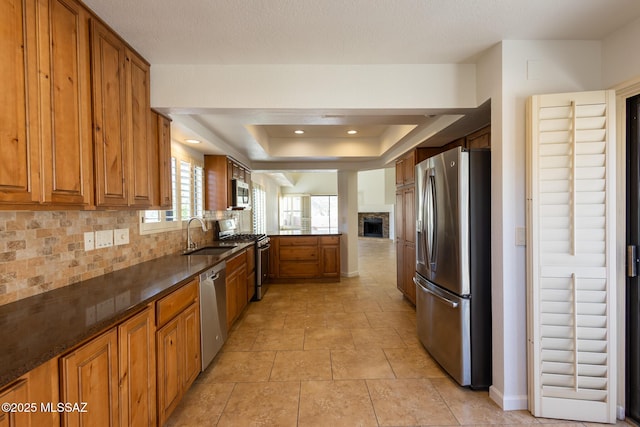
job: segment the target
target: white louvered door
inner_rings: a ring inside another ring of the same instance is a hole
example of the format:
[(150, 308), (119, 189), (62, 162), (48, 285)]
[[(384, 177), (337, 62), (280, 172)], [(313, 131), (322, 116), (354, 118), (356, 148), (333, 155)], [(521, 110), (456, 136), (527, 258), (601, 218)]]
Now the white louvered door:
[(529, 399), (530, 409), (534, 416), (597, 422), (615, 422), (616, 393), (615, 298), (615, 94), (612, 90), (535, 96), (529, 99), (527, 115), (527, 260)]

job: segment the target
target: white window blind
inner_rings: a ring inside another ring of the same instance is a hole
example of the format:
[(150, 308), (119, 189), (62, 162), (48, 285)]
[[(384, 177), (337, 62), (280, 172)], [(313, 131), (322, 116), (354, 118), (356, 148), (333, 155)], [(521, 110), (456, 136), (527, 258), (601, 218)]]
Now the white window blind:
[(535, 416), (598, 422), (615, 422), (616, 389), (615, 304), (615, 151), (614, 127), (615, 123), (615, 94), (605, 91), (535, 96), (528, 101), (528, 141), (527, 199), (528, 325), (530, 408)]
[(257, 183), (253, 183), (252, 188), (253, 193), (252, 196), (253, 204), (252, 208), (253, 220), (253, 227), (254, 233), (266, 233), (266, 193), (263, 186)]
[(184, 155), (179, 158), (171, 156), (172, 200), (173, 205), (171, 210), (156, 210), (140, 211), (140, 234), (146, 234), (171, 230), (180, 228), (182, 222), (193, 216), (203, 216), (204, 210), (203, 166), (199, 161)]
[(204, 211), (204, 205), (203, 207), (204, 200), (203, 177), (203, 167), (199, 166), (194, 166), (193, 171), (193, 191), (194, 195), (193, 200), (194, 211), (194, 215), (199, 217), (203, 217)]
[(192, 199), (191, 194), (192, 183), (191, 178), (191, 163), (180, 159), (180, 214), (182, 219), (189, 219), (192, 215), (192, 207), (191, 203)]

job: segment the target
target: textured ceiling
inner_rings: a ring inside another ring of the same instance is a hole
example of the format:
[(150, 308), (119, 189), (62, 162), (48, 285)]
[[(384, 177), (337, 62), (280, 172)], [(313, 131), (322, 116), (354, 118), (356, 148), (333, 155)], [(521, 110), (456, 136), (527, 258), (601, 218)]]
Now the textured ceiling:
[(525, 40), (548, 39), (571, 40), (600, 40), (614, 29), (631, 21), (640, 15), (640, 1), (634, 0), (185, 0), (86, 0), (88, 5), (153, 64), (431, 64), (464, 62), (501, 40)]
[[(84, 0), (87, 4), (152, 64), (434, 64), (471, 63), (478, 54), (502, 40), (599, 40), (640, 16), (640, 0), (181, 0)], [(174, 137), (179, 140), (193, 135), (223, 142), (216, 144), (201, 144), (199, 150), (210, 153), (236, 152), (253, 161), (309, 162), (342, 159), (353, 160), (355, 151), (368, 160), (377, 157), (376, 150), (388, 148), (390, 135), (394, 135), (393, 125), (418, 125), (432, 118), (428, 112), (390, 113), (382, 111), (371, 114), (353, 111), (336, 119), (310, 111), (291, 114), (276, 111), (262, 112), (236, 110), (232, 115), (212, 112), (174, 117)], [(359, 126), (360, 136), (347, 141), (332, 139), (326, 135), (312, 137), (315, 131), (298, 138), (286, 138), (292, 128), (304, 125), (330, 126), (322, 133), (344, 130), (333, 126)], [(475, 126), (487, 120), (491, 110), (485, 107), (469, 117), (466, 123)], [(399, 138), (412, 133), (408, 128), (394, 134)], [(361, 145), (351, 145), (352, 152), (345, 151), (349, 141), (359, 141)], [(266, 144), (260, 139), (273, 134), (274, 142)], [(459, 124), (453, 128), (463, 132), (464, 126)], [(375, 132), (378, 139), (364, 136)], [(451, 128), (445, 137), (455, 136)], [(434, 143), (447, 141), (435, 138)]]

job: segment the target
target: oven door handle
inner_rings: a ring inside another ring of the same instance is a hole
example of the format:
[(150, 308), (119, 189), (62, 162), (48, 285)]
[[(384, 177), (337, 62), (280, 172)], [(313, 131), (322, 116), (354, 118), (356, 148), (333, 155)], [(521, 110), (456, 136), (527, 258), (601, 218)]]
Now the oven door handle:
[(260, 250), (266, 250), (270, 248), (271, 247), (270, 243), (267, 244), (258, 248)]

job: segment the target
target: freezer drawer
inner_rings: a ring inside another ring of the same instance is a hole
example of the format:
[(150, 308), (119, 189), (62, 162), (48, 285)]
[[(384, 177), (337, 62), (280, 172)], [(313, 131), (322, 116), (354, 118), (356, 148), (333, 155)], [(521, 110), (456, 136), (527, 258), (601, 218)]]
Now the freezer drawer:
[(419, 339), (430, 354), (460, 385), (466, 386), (471, 384), (470, 323), (470, 299), (462, 298), (436, 286), (417, 274), (414, 278), (416, 286), (416, 297), (417, 331)]

